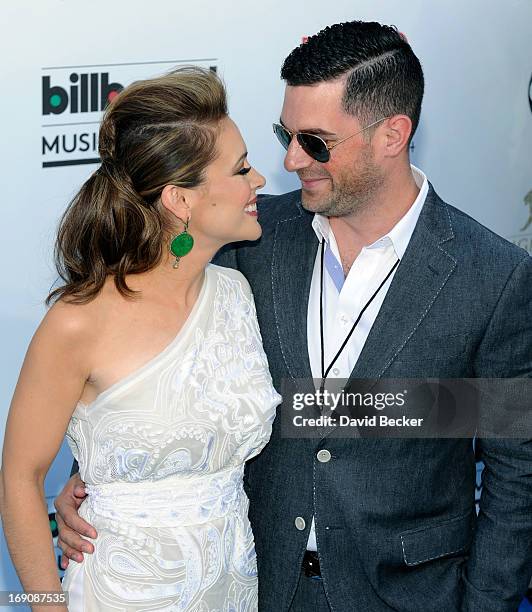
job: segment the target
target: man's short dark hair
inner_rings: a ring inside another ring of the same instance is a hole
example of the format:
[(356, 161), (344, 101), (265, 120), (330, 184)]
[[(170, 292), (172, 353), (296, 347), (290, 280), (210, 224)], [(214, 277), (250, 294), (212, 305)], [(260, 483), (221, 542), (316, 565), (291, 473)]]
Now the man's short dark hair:
[(408, 115), (412, 122), (412, 137), (418, 125), (424, 88), (424, 79), (421, 64), (403, 35), (393, 26), (382, 25), (376, 22), (351, 21), (326, 27), (291, 52), (285, 60), (281, 72), (281, 77), (289, 86), (310, 85), (348, 75), (342, 104), (345, 111), (357, 117), (361, 123), (368, 124), (383, 118), (398, 114)]

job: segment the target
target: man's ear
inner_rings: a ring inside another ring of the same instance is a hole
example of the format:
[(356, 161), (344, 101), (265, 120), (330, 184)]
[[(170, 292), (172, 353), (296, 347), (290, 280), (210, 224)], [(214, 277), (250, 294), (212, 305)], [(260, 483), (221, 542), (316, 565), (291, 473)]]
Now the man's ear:
[(412, 130), (412, 121), (407, 115), (394, 115), (388, 119), (382, 130), (383, 142), (382, 152), (384, 157), (395, 157), (404, 151), (408, 146), (410, 137)]

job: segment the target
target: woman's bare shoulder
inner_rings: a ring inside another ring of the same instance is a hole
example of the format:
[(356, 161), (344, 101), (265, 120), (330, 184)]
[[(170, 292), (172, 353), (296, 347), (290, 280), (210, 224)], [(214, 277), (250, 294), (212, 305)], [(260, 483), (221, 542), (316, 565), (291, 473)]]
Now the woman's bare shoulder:
[(68, 298), (63, 298), (55, 302), (48, 310), (40, 326), (40, 331), (48, 334), (52, 334), (58, 339), (69, 343), (89, 340), (104, 324), (110, 310), (113, 310), (113, 302), (117, 301), (116, 292), (106, 286), (99, 294), (89, 301), (81, 302)]

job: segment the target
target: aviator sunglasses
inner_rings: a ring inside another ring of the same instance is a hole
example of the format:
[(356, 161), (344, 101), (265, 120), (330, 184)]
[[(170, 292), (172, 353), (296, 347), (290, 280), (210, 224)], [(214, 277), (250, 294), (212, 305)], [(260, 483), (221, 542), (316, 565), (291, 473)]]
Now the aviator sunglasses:
[(273, 131), (282, 146), (287, 150), (293, 138), (296, 137), (298, 143), (308, 156), (319, 162), (324, 163), (328, 162), (330, 158), (330, 152), (333, 148), (379, 123), (380, 123), (389, 117), (384, 117), (366, 126), (354, 134), (347, 137), (332, 144), (328, 144), (320, 137), (314, 134), (303, 132), (292, 132), (282, 125), (277, 123), (273, 123)]

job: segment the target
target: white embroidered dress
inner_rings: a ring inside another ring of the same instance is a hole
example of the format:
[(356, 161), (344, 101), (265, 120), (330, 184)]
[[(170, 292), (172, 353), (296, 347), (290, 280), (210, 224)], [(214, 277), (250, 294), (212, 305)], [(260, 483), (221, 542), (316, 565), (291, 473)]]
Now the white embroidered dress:
[(149, 362), (99, 395), (90, 406), (78, 404), (67, 430), (67, 438), (89, 492), (80, 509), (80, 515), (96, 528), (95, 553), (84, 555), (84, 563), (70, 562), (62, 586), (70, 595), (69, 611), (130, 611), (245, 612), (257, 610), (257, 581), (254, 542), (247, 514), (248, 500), (243, 490), (244, 461), (258, 454), (269, 439), (275, 409), (281, 400), (272, 385), (258, 327), (253, 299), (248, 283), (239, 272), (209, 264), (198, 300), (181, 331), (168, 347)]

